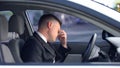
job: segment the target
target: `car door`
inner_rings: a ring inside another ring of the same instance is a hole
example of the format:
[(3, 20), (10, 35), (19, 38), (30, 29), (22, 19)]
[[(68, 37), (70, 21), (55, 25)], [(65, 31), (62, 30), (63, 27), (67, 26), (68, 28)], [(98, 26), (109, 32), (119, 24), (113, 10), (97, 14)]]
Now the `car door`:
[[(25, 24), (29, 27), (27, 31), (26, 30), (26, 34), (28, 32), (29, 33), (30, 31), (30, 35), (32, 35), (31, 31), (33, 32), (37, 30), (37, 24), (40, 17), (42, 15), (46, 13), (51, 13), (57, 16), (61, 20), (63, 24), (61, 28), (65, 30), (67, 32), (68, 38), (68, 45), (71, 49), (72, 50), (68, 53), (71, 54), (80, 54), (84, 53), (85, 50), (88, 45), (90, 39), (93, 34), (95, 33), (97, 34), (97, 38), (95, 44), (96, 45), (102, 49), (100, 50), (103, 50), (108, 53), (110, 49), (111, 46), (103, 39), (102, 38), (102, 34), (103, 30), (104, 30), (114, 35), (115, 36), (120, 36), (120, 32), (118, 27), (119, 27), (120, 24), (117, 23), (119, 23), (119, 19), (114, 19), (118, 16), (119, 17), (120, 15), (118, 13), (114, 13), (116, 14), (116, 17), (110, 17), (110, 14), (106, 15), (101, 12), (103, 11), (94, 10), (93, 7), (91, 8), (86, 4), (81, 1), (83, 4), (72, 1), (75, 3), (73, 3), (69, 1), (64, 1), (58, 0), (59, 1), (52, 0), (47, 1), (49, 0), (42, 1), (42, 0), (40, 1), (12, 1), (1, 1), (1, 5), (2, 5), (0, 8), (2, 8), (2, 10), (13, 10), (15, 14), (17, 12), (15, 11), (20, 12), (25, 12), (25, 15), (22, 16), (26, 16), (27, 14), (27, 20), (26, 18), (27, 24)], [(56, 46), (57, 48), (58, 46), (59, 40), (57, 40), (55, 44)], [(105, 8), (108, 10), (111, 10), (109, 9)], [(4, 7), (4, 8), (2, 7), (3, 5)], [(32, 27), (32, 29), (29, 28)], [(27, 25), (30, 24), (32, 25)], [(20, 9), (22, 10), (19, 10)]]

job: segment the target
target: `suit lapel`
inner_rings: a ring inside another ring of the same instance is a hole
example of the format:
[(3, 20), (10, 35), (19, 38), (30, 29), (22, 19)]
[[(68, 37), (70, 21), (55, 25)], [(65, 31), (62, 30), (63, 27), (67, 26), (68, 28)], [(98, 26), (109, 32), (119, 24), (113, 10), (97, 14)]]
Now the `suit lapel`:
[(38, 41), (40, 45), (41, 43), (42, 47), (43, 47), (47, 50), (54, 56), (55, 56), (55, 51), (53, 50), (49, 44), (45, 43), (45, 42), (35, 31), (33, 35)]

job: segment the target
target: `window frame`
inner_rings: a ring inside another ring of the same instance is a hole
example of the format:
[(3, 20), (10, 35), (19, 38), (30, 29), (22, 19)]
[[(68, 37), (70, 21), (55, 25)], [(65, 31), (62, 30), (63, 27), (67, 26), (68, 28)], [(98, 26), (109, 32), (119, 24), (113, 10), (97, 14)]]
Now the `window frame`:
[[(30, 15), (29, 14), (29, 10), (27, 10), (25, 11), (27, 12), (25, 12), (29, 21), (32, 28), (33, 32), (36, 31), (38, 31), (36, 30), (38, 29), (34, 30), (34, 26), (33, 24), (32, 26), (33, 22), (32, 23), (29, 17)], [(86, 40), (87, 41), (83, 41), (81, 40), (82, 41), (78, 40), (74, 40), (76, 39), (72, 40), (71, 38), (69, 40), (69, 37), (72, 37), (70, 35), (67, 40), (69, 41), (67, 42), (89, 42)], [(100, 29), (101, 30), (101, 34), (100, 35), (102, 36), (102, 31), (104, 31), (95, 25), (90, 23), (88, 24), (92, 24), (90, 25), (94, 26)], [(90, 36), (96, 32), (94, 32), (90, 34), (88, 38), (88, 41), (90, 37), (92, 37)], [(66, 29), (69, 29), (68, 25), (67, 27), (66, 25)], [(68, 35), (69, 32), (64, 29), (67, 33)], [(50, 12), (55, 13), (51, 11), (47, 13), (52, 13)], [(102, 37), (100, 37), (100, 38), (102, 41)], [(31, 10), (30, 11), (34, 11), (36, 10)], [(45, 11), (46, 10), (42, 10), (40, 11)], [(62, 26), (61, 28), (63, 29)], [(37, 11), (39, 11), (38, 9)], [(59, 11), (58, 13), (60, 13)], [(35, 27), (37, 27), (36, 25)], [(43, 13), (44, 13), (45, 12), (43, 12)], [(67, 15), (68, 15), (68, 14), (67, 13)], [(70, 16), (71, 16), (71, 15), (70, 14)], [(38, 20), (39, 20), (39, 19), (38, 18)], [(81, 39), (81, 36), (80, 37)], [(57, 41), (58, 43), (58, 40)], [(99, 41), (98, 40), (98, 42), (99, 42)], [(100, 41), (100, 42), (101, 42), (101, 41)]]

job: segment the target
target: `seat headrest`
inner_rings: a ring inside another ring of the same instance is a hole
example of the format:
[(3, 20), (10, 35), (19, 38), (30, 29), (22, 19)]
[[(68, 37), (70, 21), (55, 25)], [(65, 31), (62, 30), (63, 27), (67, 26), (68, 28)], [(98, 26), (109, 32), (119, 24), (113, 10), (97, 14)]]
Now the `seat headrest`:
[(24, 23), (25, 21), (23, 17), (19, 15), (12, 15), (10, 19), (9, 20), (9, 32), (15, 32), (19, 34), (20, 35), (24, 33), (24, 28), (25, 30), (24, 25)]
[(2, 15), (0, 15), (0, 42), (3, 41), (7, 40), (8, 36), (8, 23), (6, 17)]

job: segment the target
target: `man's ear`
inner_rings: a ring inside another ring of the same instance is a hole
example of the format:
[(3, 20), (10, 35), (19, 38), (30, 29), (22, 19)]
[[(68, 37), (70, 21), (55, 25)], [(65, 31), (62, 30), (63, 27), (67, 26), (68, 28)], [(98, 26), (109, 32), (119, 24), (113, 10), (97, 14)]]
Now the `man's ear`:
[(47, 26), (49, 30), (52, 26), (53, 25), (52, 22), (48, 22), (47, 25)]

